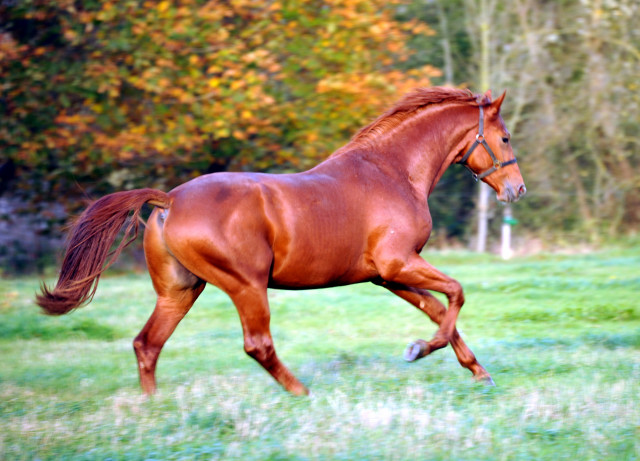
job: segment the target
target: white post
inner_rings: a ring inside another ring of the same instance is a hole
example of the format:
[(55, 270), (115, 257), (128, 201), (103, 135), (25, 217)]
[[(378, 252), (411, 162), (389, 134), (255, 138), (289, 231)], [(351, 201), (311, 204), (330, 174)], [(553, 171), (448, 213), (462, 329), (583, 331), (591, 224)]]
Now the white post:
[(488, 185), (483, 182), (479, 182), (479, 191), (477, 207), (478, 211), (478, 225), (477, 234), (476, 251), (481, 253), (486, 251), (487, 238), (488, 234), (489, 204), (491, 189)]
[(501, 229), (501, 253), (502, 259), (507, 260), (513, 256), (513, 252), (511, 246), (511, 226), (514, 220), (513, 221), (512, 213), (510, 205), (507, 204), (504, 208), (502, 228)]

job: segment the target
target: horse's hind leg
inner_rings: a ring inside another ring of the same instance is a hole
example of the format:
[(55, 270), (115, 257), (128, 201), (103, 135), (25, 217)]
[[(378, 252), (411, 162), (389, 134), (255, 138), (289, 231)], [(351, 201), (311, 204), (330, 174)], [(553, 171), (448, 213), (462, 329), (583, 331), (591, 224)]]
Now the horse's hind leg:
[(186, 289), (178, 289), (174, 286), (163, 286), (158, 292), (157, 302), (154, 311), (142, 330), (135, 339), (133, 344), (137, 359), (141, 386), (146, 395), (156, 392), (156, 381), (155, 374), (156, 364), (160, 353), (165, 343), (177, 326), (180, 321), (186, 314), (204, 288), (204, 283), (200, 283), (193, 287)]
[(141, 387), (146, 394), (153, 394), (156, 389), (155, 369), (158, 357), (165, 343), (205, 287), (205, 282), (198, 278), (187, 270), (167, 251), (161, 236), (161, 226), (156, 212), (149, 218), (144, 241), (145, 254), (149, 271), (157, 296), (156, 306), (151, 316), (132, 344), (137, 358)]
[(277, 356), (270, 331), (270, 316), (266, 288), (245, 287), (237, 293), (230, 295), (239, 313), (244, 335), (244, 348), (247, 354), (253, 358), (267, 371), (287, 390), (296, 395), (308, 395), (308, 390), (286, 367)]
[[(446, 313), (446, 307), (436, 298), (426, 290), (406, 286), (382, 281), (381, 285), (403, 299), (407, 301), (429, 316), (432, 321), (440, 326)], [(488, 384), (493, 384), (493, 381), (488, 373), (477, 360), (474, 354), (468, 347), (460, 336), (458, 331), (455, 328), (451, 337), (451, 344), (460, 364), (472, 372), (474, 379), (484, 382)], [(418, 340), (409, 345), (405, 353), (405, 359), (409, 361), (414, 361), (427, 355), (431, 352), (426, 341)]]

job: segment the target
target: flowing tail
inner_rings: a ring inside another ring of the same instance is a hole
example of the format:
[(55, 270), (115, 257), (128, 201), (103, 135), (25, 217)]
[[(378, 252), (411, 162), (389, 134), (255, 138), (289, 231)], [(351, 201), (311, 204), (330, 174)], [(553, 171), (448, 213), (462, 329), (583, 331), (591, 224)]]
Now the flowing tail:
[[(138, 234), (139, 214), (143, 205), (147, 203), (163, 208), (169, 208), (171, 198), (164, 192), (153, 189), (140, 189), (114, 193), (101, 198), (88, 207), (72, 226), (67, 249), (55, 289), (51, 291), (43, 284), (41, 288), (42, 293), (36, 296), (36, 303), (49, 315), (61, 315), (90, 302), (95, 294), (100, 274), (113, 264), (124, 248), (134, 241)], [(133, 213), (125, 230), (122, 240), (113, 251), (109, 251), (130, 214)], [(105, 264), (110, 255), (109, 261)]]

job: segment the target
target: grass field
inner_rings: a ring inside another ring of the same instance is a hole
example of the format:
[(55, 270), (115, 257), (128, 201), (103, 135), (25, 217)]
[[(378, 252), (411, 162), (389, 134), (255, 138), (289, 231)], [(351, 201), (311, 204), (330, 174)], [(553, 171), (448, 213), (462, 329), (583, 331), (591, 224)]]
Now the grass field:
[(140, 394), (131, 342), (152, 311), (155, 296), (146, 273), (103, 277), (93, 304), (59, 319), (40, 315), (32, 300), (39, 283), (35, 278), (0, 281), (0, 460), (152, 460), (228, 459), (249, 460), (432, 460), (443, 459), (466, 460), (630, 460), (640, 458), (640, 249), (617, 249), (586, 255), (543, 255), (504, 262), (493, 257), (462, 253), (427, 253), (429, 261), (463, 283), (467, 300), (457, 326), (498, 387), (476, 385), (448, 347), (412, 364), (401, 359), (405, 344), (417, 338), (429, 339), (436, 329), (423, 314), (379, 287), (364, 285), (305, 292), (271, 291), (272, 329), (279, 356), (313, 392), (307, 399), (288, 395), (244, 351), (238, 316), (226, 296), (209, 286), (168, 342), (160, 358), (158, 369), (159, 394), (148, 400)]

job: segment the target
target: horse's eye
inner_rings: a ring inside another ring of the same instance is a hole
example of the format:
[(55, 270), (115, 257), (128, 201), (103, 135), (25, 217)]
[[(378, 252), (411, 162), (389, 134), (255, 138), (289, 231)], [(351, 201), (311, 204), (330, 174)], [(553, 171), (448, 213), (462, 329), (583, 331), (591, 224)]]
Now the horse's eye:
[(507, 144), (508, 142), (509, 144), (509, 138), (505, 137), (502, 138), (503, 143)]

